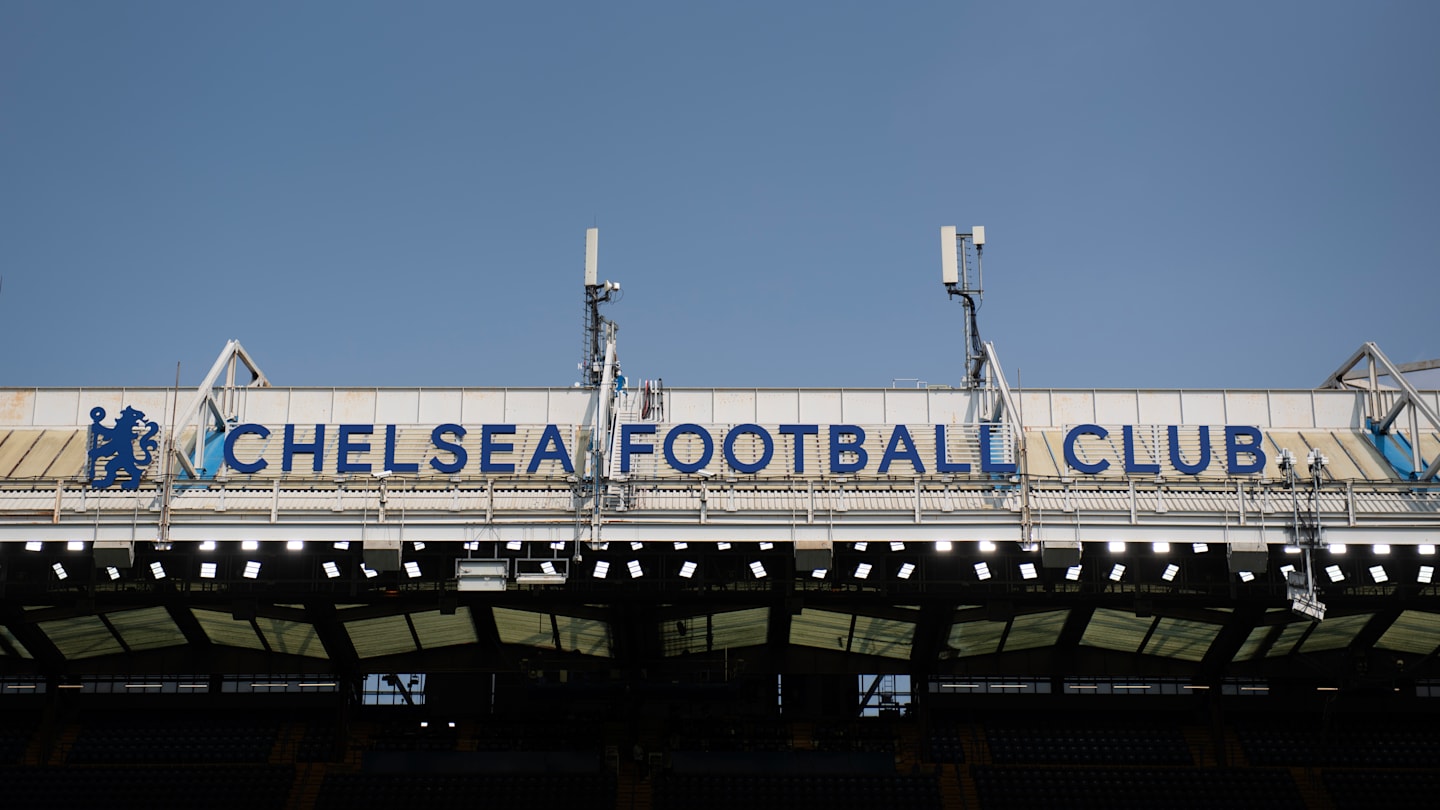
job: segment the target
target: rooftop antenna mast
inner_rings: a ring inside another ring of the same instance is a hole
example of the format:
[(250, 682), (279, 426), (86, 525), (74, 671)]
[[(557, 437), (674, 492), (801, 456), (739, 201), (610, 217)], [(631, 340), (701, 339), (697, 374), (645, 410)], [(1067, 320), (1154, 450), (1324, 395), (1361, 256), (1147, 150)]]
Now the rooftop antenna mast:
[[(941, 231), (942, 263), (942, 279), (950, 298), (960, 297), (964, 307), (965, 389), (977, 389), (982, 387), (982, 373), (985, 363), (985, 351), (978, 331), (977, 310), (983, 299), (983, 267), (981, 261), (985, 237), (985, 226), (974, 226), (970, 233), (958, 233), (956, 226), (942, 226)], [(969, 256), (972, 249), (974, 253), (974, 271), (971, 270)]]
[(618, 299), (621, 285), (617, 282), (598, 282), (598, 228), (591, 228), (586, 230), (585, 270), (584, 278), (586, 306), (584, 357), (582, 363), (582, 382), (587, 387), (595, 388), (602, 384), (604, 372), (604, 334), (606, 321), (600, 314), (600, 305)]

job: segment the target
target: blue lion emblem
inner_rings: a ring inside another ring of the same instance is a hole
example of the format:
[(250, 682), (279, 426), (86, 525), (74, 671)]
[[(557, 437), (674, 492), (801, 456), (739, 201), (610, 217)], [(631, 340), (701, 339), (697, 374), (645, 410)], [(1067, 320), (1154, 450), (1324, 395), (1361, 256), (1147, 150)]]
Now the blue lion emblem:
[[(153, 459), (152, 453), (159, 447), (155, 437), (160, 425), (146, 420), (144, 413), (128, 406), (117, 416), (113, 427), (106, 427), (101, 424), (106, 415), (105, 409), (97, 406), (91, 410), (91, 445), (88, 453), (91, 477), (94, 478), (96, 461), (113, 455), (106, 467), (105, 477), (93, 482), (94, 489), (105, 489), (114, 484), (120, 472), (128, 473), (128, 479), (120, 484), (123, 490), (138, 490), (143, 470)], [(136, 458), (134, 441), (138, 438), (143, 458)], [(145, 429), (144, 435), (137, 435), (138, 429)]]

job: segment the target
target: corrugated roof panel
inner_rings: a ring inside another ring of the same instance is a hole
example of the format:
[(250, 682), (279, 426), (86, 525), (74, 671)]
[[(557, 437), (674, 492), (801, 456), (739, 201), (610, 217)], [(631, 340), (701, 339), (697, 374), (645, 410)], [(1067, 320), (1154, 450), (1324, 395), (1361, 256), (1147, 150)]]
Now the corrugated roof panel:
[(1101, 608), (1095, 610), (1087, 626), (1080, 643), (1084, 645), (1126, 652), (1136, 652), (1154, 620), (1146, 617), (1137, 617), (1132, 613)]
[(1296, 645), (1313, 624), (1309, 621), (1295, 621), (1285, 625), (1274, 643), (1265, 654), (1267, 658), (1276, 657), (1290, 654), (1294, 650)]
[(256, 625), (273, 652), (305, 656), (324, 659), (329, 657), (313, 625), (307, 623), (290, 621), (266, 617), (256, 617)]
[(33, 445), (37, 442), (44, 431), (36, 430), (14, 430), (7, 433), (0, 443), (0, 479), (12, 477), (12, 472), (24, 459)]
[(192, 613), (212, 643), (219, 645), (261, 650), (265, 650), (265, 646), (249, 620), (237, 620), (227, 613), (192, 608)]
[(1269, 626), (1262, 625), (1253, 628), (1232, 659), (1232, 661), (1246, 661), (1255, 657), (1266, 639), (1273, 628)]
[(1376, 646), (1380, 648), (1426, 655), (1435, 651), (1440, 645), (1440, 615), (1421, 611), (1405, 610), (1377, 641)]
[[(6, 626), (0, 625), (0, 638), (3, 638), (16, 652), (20, 658), (27, 659), (32, 659), (33, 657), (26, 647), (20, 642)], [(3, 653), (3, 648), (0, 648), (0, 653)]]
[(546, 649), (555, 649), (555, 644), (549, 614), (493, 606), (492, 612), (501, 643), (522, 645)]
[(1161, 618), (1143, 652), (1147, 654), (1198, 662), (1202, 659), (1221, 629), (1220, 625), (1165, 617)]
[(123, 652), (123, 648), (118, 640), (97, 616), (85, 616), (38, 623), (38, 627), (67, 659), (80, 659)]
[(1362, 615), (1328, 618), (1317, 625), (1315, 629), (1301, 645), (1300, 652), (1307, 653), (1342, 648), (1348, 646), (1374, 615), (1372, 614), (1362, 614)]
[(71, 479), (79, 477), (83, 471), (87, 460), (88, 444), (85, 431), (77, 431), (73, 439), (66, 444), (60, 452), (56, 454), (51, 464), (41, 475), (46, 478), (64, 478)]
[(955, 651), (955, 657), (967, 657), (992, 654), (997, 651), (1006, 626), (1005, 622), (982, 620), (983, 621), (961, 622), (952, 624), (947, 646)]
[(909, 660), (915, 627), (914, 623), (867, 616), (856, 616), (854, 637), (851, 644), (851, 652), (904, 660)]
[(1362, 433), (1340, 430), (1330, 432), (1333, 438), (1359, 470), (1363, 479), (1374, 481), (1398, 480), (1398, 474), (1385, 460), (1378, 449)]
[(789, 644), (818, 648), (843, 651), (847, 648), (850, 631), (851, 615), (808, 608), (803, 608), (800, 615), (792, 617)]
[(1330, 480), (1364, 480), (1366, 477), (1350, 458), (1345, 450), (1327, 431), (1299, 431), (1300, 437), (1313, 448), (1317, 449), (1330, 460), (1325, 472)]
[(1039, 613), (1018, 615), (1013, 620), (1004, 645), (1005, 652), (1051, 646), (1056, 642), (1070, 613), (1068, 609)]
[(609, 623), (601, 621), (561, 615), (557, 614), (555, 618), (561, 649), (595, 656), (608, 657), (612, 655)]
[(478, 639), (473, 621), (468, 607), (460, 606), (453, 615), (444, 615), (439, 610), (411, 613), (411, 620), (420, 639), (422, 649), (428, 649), (477, 643)]
[(417, 649), (414, 638), (404, 615), (400, 615), (344, 622), (344, 626), (359, 657), (366, 658), (412, 652)]
[(126, 645), (132, 650), (140, 650), (182, 645), (187, 643), (182, 633), (164, 607), (154, 607), (142, 609), (112, 612), (105, 615)]
[(70, 443), (77, 441), (84, 445), (83, 431), (71, 430), (52, 430), (44, 430), (35, 443), (26, 454), (22, 461), (11, 471), (9, 477), (14, 478), (38, 478), (43, 476)]

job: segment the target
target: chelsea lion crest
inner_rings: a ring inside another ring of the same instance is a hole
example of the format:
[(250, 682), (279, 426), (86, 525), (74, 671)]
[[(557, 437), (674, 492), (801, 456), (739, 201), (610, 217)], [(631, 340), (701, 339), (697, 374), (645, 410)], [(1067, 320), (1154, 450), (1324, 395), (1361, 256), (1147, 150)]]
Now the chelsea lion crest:
[[(113, 485), (123, 472), (128, 477), (120, 483), (120, 489), (137, 490), (144, 470), (151, 462), (158, 443), (155, 437), (159, 430), (159, 425), (146, 419), (144, 413), (126, 405), (111, 428), (101, 424), (107, 415), (105, 409), (97, 406), (91, 409), (90, 446), (88, 452), (89, 470), (92, 486), (97, 489), (106, 489)], [(98, 463), (107, 459), (103, 475), (96, 475)], [(140, 454), (136, 454), (137, 440)]]

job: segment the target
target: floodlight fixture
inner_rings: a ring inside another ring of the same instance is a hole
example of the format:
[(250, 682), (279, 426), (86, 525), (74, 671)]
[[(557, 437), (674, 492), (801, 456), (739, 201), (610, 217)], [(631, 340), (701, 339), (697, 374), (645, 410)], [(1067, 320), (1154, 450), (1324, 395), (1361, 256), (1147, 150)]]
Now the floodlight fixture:
[(684, 541), (674, 541), (673, 546), (675, 550), (684, 550), (688, 549), (688, 543)]
[(916, 567), (913, 563), (903, 563), (897, 573), (898, 578), (904, 580), (908, 580), (913, 573)]
[(1382, 565), (1375, 565), (1368, 569), (1373, 580), (1378, 584), (1387, 582), (1389, 578), (1388, 574)]
[(464, 550), (473, 552), (479, 550), (479, 541), (468, 541), (463, 544)]
[(644, 573), (640, 563), (638, 560), (632, 560), (627, 562), (627, 568), (632, 579), (641, 577)]
[(603, 579), (607, 577), (610, 566), (608, 561), (601, 560), (596, 562), (595, 566), (592, 572), (593, 578)]
[(422, 541), (416, 541), (412, 543), (414, 551), (422, 551), (426, 548), (426, 544)]
[(242, 577), (249, 579), (257, 579), (261, 568), (261, 562), (252, 560), (247, 562), (242, 573)]
[(1202, 553), (1206, 553), (1209, 551), (1209, 547), (1208, 543), (1199, 542), (1201, 543), (1193, 543), (1192, 548), (1193, 552), (1198, 554)]
[(1295, 566), (1290, 564), (1287, 564), (1280, 567), (1280, 572), (1282, 576), (1288, 578), (1289, 575), (1297, 570)]
[(165, 578), (166, 574), (162, 564), (158, 561), (150, 563), (150, 569), (155, 580), (159, 580)]
[(1108, 542), (1108, 550), (1113, 553), (1123, 553), (1126, 548), (1126, 542), (1122, 540), (1112, 540)]
[(1419, 567), (1417, 575), (1417, 583), (1422, 584), (1430, 584), (1433, 578), (1435, 567), (1428, 565), (1423, 565)]
[(1168, 582), (1173, 581), (1178, 574), (1179, 570), (1179, 566), (1176, 564), (1169, 564), (1166, 567), (1161, 576), (1162, 580)]
[(1347, 548), (1346, 544), (1340, 543), (1333, 543), (1329, 545), (1329, 551), (1333, 554), (1338, 555), (1342, 555), (1347, 552)]
[(1325, 571), (1332, 583), (1337, 583), (1342, 581), (1346, 578), (1338, 565), (1330, 565), (1325, 568)]
[(632, 541), (630, 545), (631, 549), (635, 551), (643, 550), (644, 546), (643, 542), (637, 541)]
[(365, 577), (368, 579), (377, 577), (379, 572), (362, 562), (360, 565), (360, 569)]
[(687, 579), (692, 578), (698, 567), (697, 563), (693, 561), (684, 561), (679, 571), (679, 576)]
[(421, 570), (418, 562), (413, 560), (405, 562), (403, 567), (408, 577), (415, 578), (421, 576)]
[(52, 565), (52, 569), (59, 580), (64, 580), (68, 578), (68, 574), (61, 563), (57, 562)]
[(120, 578), (120, 572), (118, 568), (113, 566), (107, 566), (106, 572), (110, 579), (110, 580), (115, 581)]
[(761, 541), (758, 545), (759, 549), (763, 551), (767, 551), (774, 548), (774, 544), (769, 541)]
[(67, 551), (83, 551), (85, 548), (85, 542), (81, 540), (72, 540), (67, 542)]
[(1035, 564), (1027, 562), (1019, 565), (1019, 569), (1023, 580), (1031, 580), (1037, 578), (1038, 575)]
[(341, 551), (349, 550), (350, 545), (350, 541), (337, 541), (332, 544), (332, 548), (336, 550), (343, 550)]
[(1301, 553), (1301, 547), (1294, 545), (1285, 545), (1283, 548), (1283, 552), (1288, 555), (1295, 555)]
[(1252, 582), (1255, 578), (1254, 572), (1246, 571), (1238, 571), (1238, 575), (1241, 581), (1247, 583)]
[(1156, 541), (1152, 543), (1152, 549), (1155, 553), (1160, 554), (1169, 553), (1171, 549), (1171, 544), (1167, 541)]
[(904, 542), (900, 541), (890, 541), (890, 549), (893, 551), (902, 551), (906, 548)]
[(215, 562), (202, 562), (200, 566), (199, 576), (204, 579), (215, 579), (217, 574), (218, 564)]
[[(550, 548), (553, 550), (564, 550), (566, 546), (565, 541), (552, 541), (550, 544)], [(417, 550), (424, 547), (417, 545)]]
[(38, 552), (43, 550), (43, 541), (27, 541), (25, 544), (25, 550), (31, 552)]
[(982, 581), (989, 580), (992, 576), (988, 563), (982, 561), (974, 564), (974, 568), (978, 579)]
[(811, 576), (815, 579), (824, 579), (828, 574), (828, 569), (823, 568), (812, 569)]
[(557, 570), (553, 562), (549, 561), (543, 561), (540, 566), (543, 573), (550, 576), (554, 576), (558, 574)]
[(1376, 555), (1389, 555), (1391, 551), (1391, 546), (1388, 544), (1374, 544), (1372, 547), (1372, 552)]
[(217, 542), (213, 540), (205, 540), (200, 543), (198, 547), (200, 551), (207, 552), (215, 551), (217, 547)]
[(1083, 565), (1074, 565), (1067, 568), (1065, 578), (1069, 581), (1078, 581), (1080, 577)]
[(247, 551), (256, 551), (259, 547), (259, 541), (251, 539), (253, 540), (243, 540), (241, 543), (242, 550)]
[(326, 561), (322, 563), (322, 568), (327, 578), (333, 579), (340, 577), (340, 572), (338, 564), (333, 561)]
[(863, 580), (867, 579), (872, 569), (872, 565), (868, 563), (859, 563), (854, 572), (854, 578)]
[(859, 551), (866, 551), (868, 548), (868, 541), (860, 541), (853, 544), (854, 550)]
[(938, 552), (950, 552), (953, 547), (952, 541), (946, 540), (939, 540), (935, 542), (935, 550)]
[(761, 561), (752, 561), (749, 565), (753, 575), (757, 579), (764, 578), (766, 575), (766, 571)]
[(1420, 555), (1429, 556), (1434, 556), (1436, 547), (1435, 544), (1431, 544), (1427, 543), (1418, 545), (1417, 550)]
[(286, 547), (287, 551), (302, 551), (304, 547), (304, 541), (300, 539), (291, 539), (286, 542)]
[(981, 540), (978, 544), (979, 551), (983, 553), (994, 552), (996, 549), (996, 545), (993, 541), (987, 540)]
[(719, 541), (716, 545), (717, 549), (722, 551), (731, 549), (731, 543), (724, 541)]
[(506, 542), (506, 549), (510, 551), (518, 551), (522, 550), (522, 541), (516, 540), (511, 540)]
[(1122, 564), (1115, 564), (1112, 568), (1109, 574), (1109, 579), (1115, 582), (1119, 582), (1122, 578), (1126, 570), (1126, 566)]

